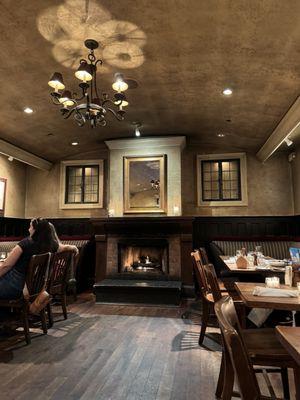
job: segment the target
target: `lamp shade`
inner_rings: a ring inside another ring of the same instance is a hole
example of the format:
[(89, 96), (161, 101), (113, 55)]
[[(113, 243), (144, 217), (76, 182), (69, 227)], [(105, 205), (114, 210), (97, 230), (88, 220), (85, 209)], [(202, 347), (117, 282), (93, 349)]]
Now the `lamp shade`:
[(88, 62), (81, 62), (79, 67), (75, 73), (76, 78), (83, 81), (84, 82), (92, 80), (93, 76), (92, 74), (92, 70), (89, 64), (86, 63)]
[(59, 102), (65, 106), (65, 107), (72, 106), (75, 104), (74, 100), (72, 100), (72, 96), (70, 91), (69, 90), (65, 90), (62, 94), (60, 98), (59, 97)]
[(55, 72), (50, 79), (48, 83), (48, 85), (56, 90), (64, 90), (65, 88), (65, 86), (63, 80), (62, 74), (58, 72)]
[(116, 93), (114, 96), (115, 99), (114, 104), (119, 106), (121, 110), (124, 107), (128, 106), (129, 104), (126, 98), (125, 94), (121, 93)]
[(115, 81), (112, 85), (112, 87), (115, 91), (120, 92), (122, 92), (128, 89), (128, 84), (124, 81), (123, 76), (122, 74), (118, 73), (116, 73), (115, 76)]

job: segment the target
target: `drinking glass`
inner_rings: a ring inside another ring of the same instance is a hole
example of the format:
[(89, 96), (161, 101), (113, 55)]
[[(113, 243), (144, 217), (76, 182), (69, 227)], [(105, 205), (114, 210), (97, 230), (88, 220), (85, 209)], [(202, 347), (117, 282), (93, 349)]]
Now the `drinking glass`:
[(280, 286), (280, 282), (279, 277), (266, 277), (265, 280), (266, 287), (273, 288), (279, 288)]
[(298, 298), (299, 296), (300, 298), (300, 282), (297, 282)]
[(242, 256), (242, 251), (240, 250), (236, 250), (236, 258), (237, 258), (241, 256)]

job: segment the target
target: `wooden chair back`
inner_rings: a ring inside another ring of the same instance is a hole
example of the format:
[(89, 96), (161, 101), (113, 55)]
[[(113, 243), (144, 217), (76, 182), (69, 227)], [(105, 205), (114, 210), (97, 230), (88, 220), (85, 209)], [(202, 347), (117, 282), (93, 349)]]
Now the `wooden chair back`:
[(66, 252), (57, 253), (53, 254), (51, 260), (50, 264), (49, 281), (48, 283), (49, 293), (51, 293), (54, 291), (64, 291), (67, 285), (68, 275), (70, 269), (72, 265), (74, 253), (70, 251), (64, 251)]
[(34, 298), (45, 288), (46, 280), (49, 268), (51, 253), (44, 253), (46, 254), (33, 255), (30, 260), (27, 271), (25, 281), (26, 279), (26, 284), (29, 295), (29, 299), (31, 300)]
[(200, 247), (199, 249), (200, 257), (202, 264), (203, 265), (209, 264), (209, 261), (206, 250), (204, 247)]
[(201, 294), (205, 296), (210, 292), (209, 289), (205, 275), (203, 268), (202, 260), (201, 259), (199, 250), (194, 250), (191, 254), (193, 261), (193, 273), (196, 280), (197, 285)]
[(219, 285), (218, 280), (213, 264), (207, 264), (203, 266), (203, 269), (207, 283), (208, 289), (212, 294), (213, 298), (215, 302), (221, 299), (222, 297), (221, 291)]
[(261, 399), (261, 396), (257, 380), (242, 336), (240, 331), (239, 324), (233, 300), (230, 296), (223, 297), (215, 303), (215, 311), (226, 347), (226, 351), (229, 355), (237, 378), (242, 400), (250, 400)]

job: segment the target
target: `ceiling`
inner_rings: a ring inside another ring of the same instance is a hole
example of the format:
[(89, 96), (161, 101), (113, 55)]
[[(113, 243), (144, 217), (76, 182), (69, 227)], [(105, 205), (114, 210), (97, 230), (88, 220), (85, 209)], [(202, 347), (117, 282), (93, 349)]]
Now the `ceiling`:
[[(186, 134), (188, 144), (198, 143), (204, 147), (220, 146), (226, 150), (241, 150), (258, 151), (300, 93), (300, 2), (296, 0), (250, 0), (150, 0), (42, 0), (1, 0), (0, 35), (0, 58), (1, 95), (0, 100), (0, 138), (51, 161), (55, 161), (81, 153), (103, 148), (103, 140), (134, 136), (132, 121), (142, 122), (141, 132), (143, 136)], [(80, 58), (86, 55), (83, 42), (87, 38), (94, 38), (104, 44), (95, 54), (103, 59), (104, 66), (99, 68), (98, 79), (104, 92), (110, 92), (114, 73), (118, 71), (138, 82), (138, 88), (128, 90), (127, 94), (130, 104), (125, 122), (118, 122), (112, 118), (106, 127), (91, 130), (88, 126), (79, 128), (73, 119), (63, 120), (57, 107), (51, 104), (47, 83), (52, 72), (58, 71), (63, 74), (66, 85), (76, 91), (76, 80), (74, 73)], [(233, 88), (233, 95), (227, 98), (221, 94), (225, 87)], [(35, 112), (28, 116), (22, 110), (28, 105)], [(74, 147), (69, 144), (74, 140), (79, 141), (79, 146)], [(221, 132), (227, 134), (223, 139), (215, 136)]]

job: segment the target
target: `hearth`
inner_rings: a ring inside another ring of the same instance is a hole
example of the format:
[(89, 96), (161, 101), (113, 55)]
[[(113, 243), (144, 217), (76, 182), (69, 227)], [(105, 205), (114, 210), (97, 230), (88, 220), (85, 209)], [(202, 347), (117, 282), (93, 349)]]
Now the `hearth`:
[(164, 275), (168, 274), (168, 241), (164, 239), (159, 239), (161, 240), (150, 238), (145, 239), (135, 238), (128, 239), (119, 240), (118, 247), (118, 272), (122, 274), (135, 275), (137, 278), (144, 274), (148, 274), (158, 278)]

